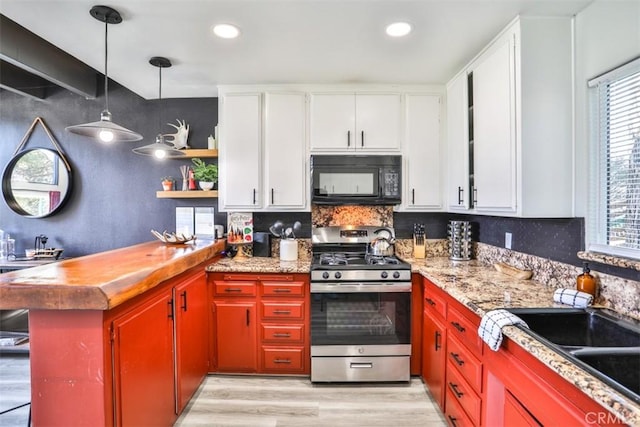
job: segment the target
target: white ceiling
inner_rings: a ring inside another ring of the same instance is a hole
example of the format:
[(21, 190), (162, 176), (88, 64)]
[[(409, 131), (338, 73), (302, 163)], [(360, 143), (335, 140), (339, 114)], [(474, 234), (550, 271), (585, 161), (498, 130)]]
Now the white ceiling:
[[(104, 24), (92, 18), (88, 12), (93, 5), (105, 4), (121, 12), (123, 23), (109, 26), (109, 50), (108, 73), (112, 79), (147, 99), (158, 98), (158, 71), (147, 62), (151, 56), (166, 56), (175, 66), (163, 71), (163, 98), (217, 96), (217, 84), (341, 83), (444, 84), (459, 70), (516, 15), (575, 15), (592, 0), (423, 0), (417, 1), (389, 0), (114, 0), (104, 3), (94, 0), (0, 0), (1, 13), (99, 71), (104, 71)], [(393, 40), (384, 33), (385, 25), (398, 20), (410, 22), (414, 29), (409, 37)], [(241, 30), (241, 37), (233, 40), (218, 39), (211, 31), (212, 25), (223, 22), (236, 24)]]

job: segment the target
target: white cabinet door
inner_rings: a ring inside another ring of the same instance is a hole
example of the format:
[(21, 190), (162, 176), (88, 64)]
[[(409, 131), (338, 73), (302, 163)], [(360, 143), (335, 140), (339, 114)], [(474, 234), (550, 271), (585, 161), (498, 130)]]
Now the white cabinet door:
[(349, 94), (317, 93), (311, 95), (310, 110), (310, 148), (312, 152), (349, 152), (358, 151), (381, 152), (398, 152), (400, 148), (401, 94)]
[(220, 113), (221, 130), (219, 151), (220, 183), (219, 194), (220, 210), (237, 209), (254, 209), (262, 207), (261, 194), (261, 178), (262, 174), (261, 159), (261, 94), (226, 94), (221, 97)]
[(474, 190), (475, 208), (480, 211), (516, 212), (516, 160), (515, 115), (515, 64), (513, 56), (513, 38), (506, 38), (491, 54), (473, 69), (474, 131), (474, 171), (475, 185)]
[(320, 151), (336, 151), (353, 150), (356, 144), (355, 137), (355, 99), (353, 94), (312, 94), (310, 105), (310, 146), (311, 150)]
[(266, 182), (265, 189), (266, 207), (273, 210), (298, 209), (305, 209), (307, 205), (307, 194), (310, 190), (307, 178), (307, 172), (308, 164), (305, 135), (306, 131), (306, 95), (301, 93), (266, 93), (265, 98), (265, 174)]
[(355, 146), (356, 150), (369, 151), (398, 151), (400, 147), (401, 111), (401, 96), (398, 94), (356, 94), (355, 114), (356, 120), (356, 131)]
[(448, 205), (451, 210), (467, 210), (469, 206), (470, 195), (469, 190), (469, 109), (467, 85), (467, 73), (463, 72), (447, 86), (447, 139), (448, 154), (447, 158), (448, 170), (448, 181), (447, 185)]
[(443, 208), (442, 198), (440, 120), (441, 97), (439, 95), (407, 94), (405, 98), (405, 169), (406, 167), (405, 178), (403, 205), (406, 210), (439, 210)]

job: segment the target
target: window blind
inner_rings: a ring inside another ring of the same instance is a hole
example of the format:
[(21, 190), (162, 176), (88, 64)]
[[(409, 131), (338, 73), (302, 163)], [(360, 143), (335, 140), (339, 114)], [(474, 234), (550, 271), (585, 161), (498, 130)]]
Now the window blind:
[(617, 255), (640, 258), (640, 59), (598, 78), (594, 86), (598, 92), (596, 97), (597, 107), (592, 111), (596, 112), (597, 152), (598, 174), (591, 193), (596, 199), (595, 221), (590, 221), (593, 227), (592, 236), (597, 250)]

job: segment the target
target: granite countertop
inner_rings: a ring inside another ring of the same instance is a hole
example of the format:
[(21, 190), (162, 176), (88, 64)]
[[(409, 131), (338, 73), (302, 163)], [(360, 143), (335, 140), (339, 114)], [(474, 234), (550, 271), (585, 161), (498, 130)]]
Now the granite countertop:
[(214, 263), (206, 267), (207, 272), (235, 272), (258, 273), (310, 273), (311, 260), (300, 259), (296, 261), (282, 261), (277, 257), (236, 257), (232, 258), (220, 258)]
[(224, 248), (224, 240), (210, 241), (198, 240), (193, 243), (180, 245), (166, 244), (156, 241), (141, 244), (11, 272), (0, 275), (0, 309), (91, 310), (108, 310), (126, 301), (191, 268), (208, 261), (218, 255)]
[[(475, 260), (458, 262), (443, 258), (414, 259), (405, 258), (412, 266), (412, 271), (419, 273), (431, 281), (480, 317), (490, 310), (509, 307), (569, 307), (553, 302), (554, 289), (532, 280), (519, 280), (498, 272), (494, 269)], [(629, 425), (640, 425), (640, 406), (636, 403), (568, 360), (528, 334), (513, 326), (503, 327), (503, 334), (523, 348), (555, 372), (575, 386)]]

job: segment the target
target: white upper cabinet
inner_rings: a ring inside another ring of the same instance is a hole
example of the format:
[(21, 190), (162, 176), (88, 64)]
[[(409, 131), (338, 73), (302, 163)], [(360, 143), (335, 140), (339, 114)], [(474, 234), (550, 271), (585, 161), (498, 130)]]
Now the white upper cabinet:
[(447, 85), (447, 170), (448, 174), (447, 187), (449, 209), (453, 211), (469, 209), (470, 194), (469, 189), (469, 177), (470, 173), (469, 164), (469, 152), (470, 148), (469, 139), (469, 112), (467, 84), (468, 75), (466, 71), (461, 73)]
[(441, 95), (437, 94), (406, 94), (405, 98), (404, 125), (404, 182), (403, 203), (398, 210), (438, 211), (443, 209), (442, 182), (443, 164), (440, 133)]
[(514, 37), (506, 37), (494, 46), (491, 53), (485, 56), (472, 70), (473, 90), (473, 144), (474, 178), (473, 197), (475, 209), (481, 211), (516, 213), (516, 150), (515, 117), (514, 48)]
[[(448, 84), (448, 145), (449, 161), (448, 198), (449, 210), (454, 211), (465, 208), (468, 200), (473, 213), (529, 217), (568, 217), (573, 215), (573, 198), (572, 67), (572, 51), (571, 18), (518, 17), (460, 74)], [(472, 186), (470, 199), (464, 180), (463, 166), (455, 161), (454, 154), (463, 152), (465, 145), (471, 149), (465, 160), (468, 179)], [(462, 203), (458, 203), (457, 191), (461, 193)], [(471, 84), (463, 87), (465, 79)], [(466, 116), (468, 127), (464, 122)]]
[(309, 161), (306, 148), (306, 95), (302, 93), (265, 93), (265, 122), (264, 141), (265, 153), (264, 157), (265, 171), (266, 208), (272, 210), (303, 210), (308, 208), (308, 195), (310, 188), (307, 170)]
[(261, 151), (262, 131), (262, 122), (261, 95), (254, 93), (226, 94), (219, 97), (219, 140), (219, 209), (223, 211), (233, 209), (247, 209), (256, 210), (262, 207), (262, 155)]
[(310, 107), (310, 146), (311, 152), (343, 152), (348, 151), (379, 152), (398, 152), (400, 148), (401, 94), (388, 94), (360, 93), (356, 94), (332, 93), (312, 93)]

